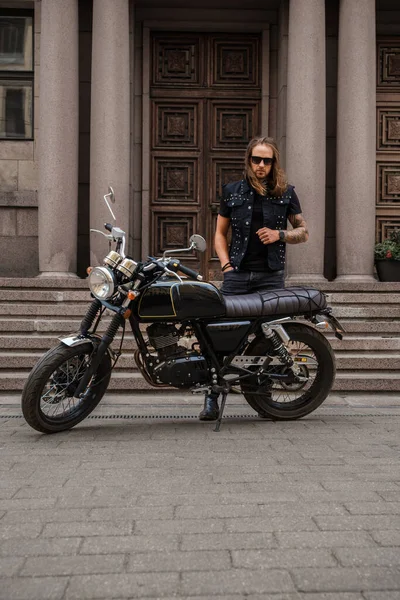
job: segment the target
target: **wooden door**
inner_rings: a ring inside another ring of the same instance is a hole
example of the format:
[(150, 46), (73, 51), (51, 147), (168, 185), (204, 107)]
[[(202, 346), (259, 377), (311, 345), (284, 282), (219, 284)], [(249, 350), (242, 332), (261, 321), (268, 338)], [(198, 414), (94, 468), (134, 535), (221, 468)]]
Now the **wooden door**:
[(261, 90), (260, 75), (261, 71), (260, 58), (261, 39), (259, 35), (182, 33), (158, 32), (152, 35), (151, 85), (150, 90), (152, 110), (151, 117), (151, 183), (150, 200), (151, 222), (151, 252), (158, 257), (165, 249), (185, 247), (192, 233), (199, 233), (207, 239), (208, 250), (202, 255), (190, 254), (182, 258), (188, 266), (199, 270), (209, 279), (220, 279), (219, 263), (214, 252), (213, 240), (222, 184), (242, 178), (244, 151), (249, 140), (260, 132)]
[(377, 175), (376, 210), (376, 241), (384, 241), (393, 229), (400, 228), (400, 40), (399, 36), (395, 38), (380, 38), (377, 42)]

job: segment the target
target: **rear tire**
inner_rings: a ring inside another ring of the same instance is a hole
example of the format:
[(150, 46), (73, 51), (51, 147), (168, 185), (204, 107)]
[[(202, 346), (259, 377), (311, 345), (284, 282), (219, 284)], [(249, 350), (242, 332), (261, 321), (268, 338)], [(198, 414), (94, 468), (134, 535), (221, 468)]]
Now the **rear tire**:
[(106, 391), (111, 377), (111, 359), (107, 352), (81, 399), (74, 399), (73, 396), (78, 384), (86, 369), (94, 349), (93, 344), (89, 342), (73, 347), (61, 344), (50, 350), (43, 356), (32, 370), (27, 380), (22, 393), (22, 412), (28, 424), (37, 431), (45, 433), (53, 433), (67, 430), (73, 427), (86, 418), (98, 404)]
[[(289, 420), (301, 418), (312, 412), (322, 404), (328, 395), (333, 385), (335, 377), (335, 356), (329, 343), (321, 333), (310, 326), (296, 323), (292, 323), (284, 326), (291, 340), (287, 347), (292, 356), (299, 359), (304, 356), (308, 364), (306, 369), (309, 373), (309, 381), (302, 386), (295, 384), (290, 389), (290, 384), (283, 386), (276, 381), (267, 378), (263, 385), (253, 382), (242, 382), (241, 387), (242, 393), (248, 403), (260, 416), (274, 420)], [(272, 343), (263, 336), (257, 336), (249, 346), (244, 354), (256, 356), (272, 355)]]

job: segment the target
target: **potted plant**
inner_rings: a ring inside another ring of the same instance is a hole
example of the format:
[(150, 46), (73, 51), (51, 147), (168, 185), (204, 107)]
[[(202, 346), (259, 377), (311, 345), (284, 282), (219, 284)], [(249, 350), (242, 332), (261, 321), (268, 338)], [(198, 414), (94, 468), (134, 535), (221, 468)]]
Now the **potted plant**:
[(400, 229), (395, 229), (390, 233), (389, 238), (375, 245), (375, 263), (379, 281), (400, 281)]

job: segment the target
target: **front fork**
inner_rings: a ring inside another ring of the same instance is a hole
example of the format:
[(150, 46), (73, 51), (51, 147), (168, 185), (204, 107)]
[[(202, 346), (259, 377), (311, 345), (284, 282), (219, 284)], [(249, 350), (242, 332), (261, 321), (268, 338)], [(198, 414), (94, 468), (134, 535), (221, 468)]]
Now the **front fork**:
[(85, 372), (76, 389), (73, 397), (79, 399), (81, 395), (85, 390), (94, 374), (95, 374), (105, 355), (108, 351), (111, 344), (119, 328), (124, 322), (123, 316), (119, 314), (115, 314), (107, 330), (101, 339), (101, 341), (93, 357), (89, 366)]

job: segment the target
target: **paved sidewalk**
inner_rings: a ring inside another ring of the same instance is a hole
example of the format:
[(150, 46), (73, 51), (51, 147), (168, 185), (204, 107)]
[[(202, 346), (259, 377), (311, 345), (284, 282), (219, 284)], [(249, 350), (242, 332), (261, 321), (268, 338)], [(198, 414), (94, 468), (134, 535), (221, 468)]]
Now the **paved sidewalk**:
[(25, 424), (14, 401), (0, 405), (0, 599), (8, 600), (164, 598), (251, 600), (398, 600), (400, 596), (400, 399), (395, 397), (332, 396), (317, 412), (300, 421), (280, 423), (259, 420), (239, 396), (232, 396), (220, 433), (213, 432), (213, 425), (196, 420), (201, 398), (180, 395), (156, 396), (137, 395), (130, 399), (108, 396), (93, 416), (70, 432), (49, 436), (36, 433)]

